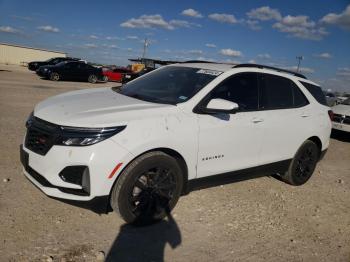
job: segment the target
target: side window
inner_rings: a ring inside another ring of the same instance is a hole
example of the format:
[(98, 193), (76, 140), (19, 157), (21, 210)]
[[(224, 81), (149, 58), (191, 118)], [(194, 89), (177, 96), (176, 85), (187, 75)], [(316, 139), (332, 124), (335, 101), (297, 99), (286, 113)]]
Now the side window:
[(222, 82), (214, 89), (210, 95), (211, 99), (215, 98), (219, 98), (231, 101), (237, 103), (239, 106), (239, 111), (251, 111), (258, 110), (258, 94), (257, 73), (240, 73), (230, 77)]
[(323, 105), (328, 106), (326, 100), (325, 96), (320, 87), (315, 85), (311, 84), (301, 81), (300, 81), (303, 85), (311, 94), (319, 103)]
[(294, 107), (302, 107), (308, 104), (309, 104), (309, 102), (305, 96), (296, 84), (291, 81), (292, 89), (293, 89)]
[(291, 85), (292, 81), (286, 78), (278, 76), (267, 74), (260, 74), (259, 78), (260, 90), (260, 109), (266, 110), (291, 108), (294, 107), (293, 98), (293, 89)]

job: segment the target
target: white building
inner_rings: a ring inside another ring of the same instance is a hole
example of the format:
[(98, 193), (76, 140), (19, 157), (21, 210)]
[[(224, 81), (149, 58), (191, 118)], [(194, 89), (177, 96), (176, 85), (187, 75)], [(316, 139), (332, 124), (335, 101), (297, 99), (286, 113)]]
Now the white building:
[(0, 43), (0, 64), (8, 64), (25, 65), (31, 61), (43, 61), (53, 57), (66, 57), (66, 53), (58, 51), (47, 50), (43, 49), (35, 48), (4, 43)]

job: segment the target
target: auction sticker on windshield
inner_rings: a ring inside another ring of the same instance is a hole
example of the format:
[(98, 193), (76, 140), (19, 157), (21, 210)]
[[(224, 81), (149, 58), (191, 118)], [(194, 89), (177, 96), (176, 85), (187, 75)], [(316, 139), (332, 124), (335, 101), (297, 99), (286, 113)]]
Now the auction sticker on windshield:
[(200, 69), (200, 70), (195, 73), (197, 73), (206, 74), (216, 76), (218, 76), (224, 72), (214, 70), (202, 69)]

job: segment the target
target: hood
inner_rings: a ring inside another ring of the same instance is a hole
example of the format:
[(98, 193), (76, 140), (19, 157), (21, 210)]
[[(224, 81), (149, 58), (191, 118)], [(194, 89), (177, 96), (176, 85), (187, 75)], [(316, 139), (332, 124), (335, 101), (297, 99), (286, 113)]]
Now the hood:
[(127, 124), (130, 120), (137, 119), (143, 119), (148, 116), (164, 114), (169, 110), (174, 110), (175, 106), (171, 105), (152, 103), (140, 100), (119, 94), (110, 88), (96, 88), (70, 92), (49, 98), (39, 103), (34, 110), (34, 116), (49, 122), (61, 125), (79, 127), (106, 127)]
[(347, 105), (339, 104), (337, 105), (332, 107), (332, 111), (336, 114), (345, 115), (350, 116), (350, 105)]

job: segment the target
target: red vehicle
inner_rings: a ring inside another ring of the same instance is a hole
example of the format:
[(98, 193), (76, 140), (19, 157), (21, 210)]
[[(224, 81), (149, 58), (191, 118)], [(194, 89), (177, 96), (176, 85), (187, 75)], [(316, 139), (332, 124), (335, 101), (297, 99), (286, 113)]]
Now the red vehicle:
[(121, 82), (124, 74), (131, 73), (131, 70), (127, 68), (123, 67), (120, 67), (112, 69), (108, 68), (105, 68), (103, 71), (103, 75), (107, 77), (108, 77), (108, 81), (114, 81)]

